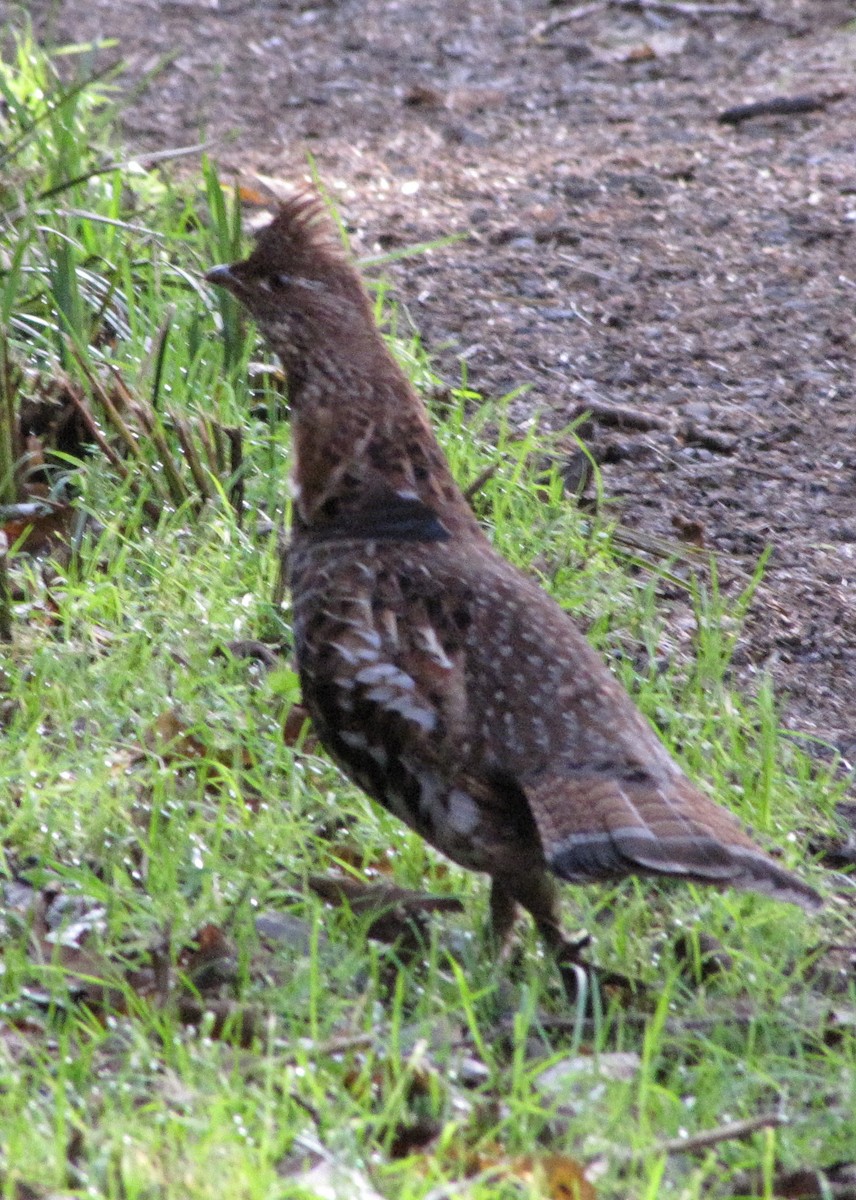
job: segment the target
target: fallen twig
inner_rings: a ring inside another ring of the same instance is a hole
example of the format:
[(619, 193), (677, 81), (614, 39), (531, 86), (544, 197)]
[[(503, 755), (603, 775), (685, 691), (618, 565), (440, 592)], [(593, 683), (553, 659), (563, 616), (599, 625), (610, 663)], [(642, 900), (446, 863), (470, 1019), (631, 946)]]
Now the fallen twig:
[(670, 1155), (695, 1152), (725, 1141), (742, 1139), (761, 1129), (778, 1127), (788, 1123), (788, 1117), (778, 1112), (769, 1112), (744, 1120), (731, 1122), (682, 1138), (666, 1139), (654, 1145), (653, 1153)]
[(320, 1058), (325, 1058), (348, 1052), (349, 1050), (368, 1048), (383, 1040), (385, 1035), (381, 1030), (374, 1033), (362, 1033), (349, 1036), (335, 1037), (325, 1042), (315, 1042), (310, 1039), (300, 1039), (300, 1046), (307, 1053), (313, 1054)]
[(572, 415), (574, 419), (587, 413), (595, 422), (620, 429), (647, 431), (655, 429), (664, 430), (670, 428), (669, 420), (652, 412), (644, 412), (629, 406), (617, 405), (595, 400), (585, 400), (577, 404)]
[(537, 40), (548, 35), (557, 29), (565, 25), (594, 14), (608, 6), (609, 0), (597, 0), (597, 2), (587, 4), (566, 12), (560, 13), (537, 24), (530, 32), (530, 38)]
[(710, 3), (689, 3), (678, 0), (609, 0), (614, 6), (629, 9), (638, 9), (642, 11), (652, 11), (694, 18), (700, 16), (725, 16), (754, 19), (764, 16), (759, 6), (751, 6)]
[(464, 496), (468, 503), (472, 504), (473, 499), (483, 487), (496, 473), (498, 469), (498, 464), (494, 463), (483, 470), (469, 486), (464, 490)]
[(418, 892), (388, 884), (368, 884), (356, 879), (339, 876), (314, 875), (309, 876), (308, 885), (313, 892), (327, 902), (337, 906), (347, 905), (355, 913), (382, 911), (394, 907), (399, 907), (407, 911), (426, 912), (447, 911), (460, 913), (463, 909), (461, 897)]
[(777, 97), (731, 107), (718, 114), (717, 121), (722, 124), (738, 125), (750, 119), (766, 116), (795, 115), (825, 110), (828, 103), (843, 97), (844, 93), (834, 93), (829, 95), (784, 97)]
[(789, 1118), (780, 1112), (768, 1112), (743, 1120), (731, 1122), (680, 1138), (665, 1139), (642, 1148), (617, 1148), (609, 1153), (609, 1159), (626, 1163), (644, 1157), (695, 1153), (726, 1141), (739, 1140), (763, 1129), (779, 1127), (788, 1123)]

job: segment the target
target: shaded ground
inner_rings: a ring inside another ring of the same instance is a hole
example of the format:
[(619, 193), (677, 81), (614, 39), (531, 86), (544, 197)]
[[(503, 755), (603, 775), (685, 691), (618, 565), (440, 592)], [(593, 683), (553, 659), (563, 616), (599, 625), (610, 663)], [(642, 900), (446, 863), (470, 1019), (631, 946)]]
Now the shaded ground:
[[(588, 439), (604, 464), (604, 483), (630, 527), (643, 534), (700, 537), (750, 572), (767, 542), (775, 551), (739, 655), (745, 675), (771, 668), (790, 724), (856, 758), (856, 420), (853, 373), (856, 294), (856, 85), (856, 5), (832, 0), (730, 0), (712, 4), (621, 0), (553, 6), (540, 1), (346, 0), (321, 4), (170, 0), (32, 0), (28, 7), (42, 37), (58, 42), (115, 36), (136, 80), (167, 54), (175, 56), (126, 114), (128, 144), (149, 149), (197, 142), (200, 133), (221, 139), (213, 153), (224, 168), (293, 178), (303, 174), (308, 149), (365, 253), (470, 230), (472, 240), (392, 268), (395, 288), (449, 379), (457, 383), (463, 357), (472, 386), (496, 395), (530, 382), (518, 414), (541, 406), (557, 426), (591, 402), (632, 407), (650, 428), (622, 428), (598, 418)], [(743, 100), (808, 94), (826, 101), (816, 112), (719, 125), (716, 113)]]

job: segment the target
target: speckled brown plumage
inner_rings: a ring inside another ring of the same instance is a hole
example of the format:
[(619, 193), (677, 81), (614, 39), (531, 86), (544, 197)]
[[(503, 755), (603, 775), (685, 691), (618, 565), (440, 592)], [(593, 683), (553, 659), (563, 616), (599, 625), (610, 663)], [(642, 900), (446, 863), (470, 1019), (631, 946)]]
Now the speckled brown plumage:
[(391, 356), (375, 326), (371, 304), (317, 196), (303, 191), (284, 204), (246, 261), (212, 270), (207, 277), (243, 300), (282, 361), (288, 378), (294, 426), (295, 517), (289, 567), (297, 657), (304, 697), (320, 739), (349, 777), (456, 863), (491, 875), (493, 923), (501, 937), (509, 930), (517, 903), (528, 909), (549, 941), (561, 945), (554, 877), (577, 883), (652, 873), (755, 890), (811, 908), (819, 902), (816, 893), (760, 850), (726, 810), (711, 801), (686, 778), (632, 702), (562, 610), (541, 588), (495, 553), (457, 486), (429, 425), (423, 405)]

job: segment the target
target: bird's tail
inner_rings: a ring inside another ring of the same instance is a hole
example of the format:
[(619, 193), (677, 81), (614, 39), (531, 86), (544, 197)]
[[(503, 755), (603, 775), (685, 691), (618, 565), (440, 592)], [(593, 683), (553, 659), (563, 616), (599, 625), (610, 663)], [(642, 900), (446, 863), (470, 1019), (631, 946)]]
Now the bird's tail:
[(750, 839), (730, 812), (710, 800), (681, 775), (659, 780), (638, 771), (623, 777), (590, 773), (553, 775), (539, 779), (532, 788), (525, 788), (550, 868), (569, 883), (614, 879), (630, 874), (650, 874), (681, 877), (695, 882), (753, 890), (813, 910), (822, 904), (820, 896), (799, 878), (776, 863)]

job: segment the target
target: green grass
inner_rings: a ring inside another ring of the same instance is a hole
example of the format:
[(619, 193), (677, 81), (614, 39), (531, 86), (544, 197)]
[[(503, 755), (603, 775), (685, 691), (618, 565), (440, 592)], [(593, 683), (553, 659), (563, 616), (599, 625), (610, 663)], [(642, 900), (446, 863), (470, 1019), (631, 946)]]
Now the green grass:
[[(287, 515), (288, 424), (265, 419), (282, 401), (270, 383), (251, 391), (246, 363), (265, 354), (233, 306), (199, 282), (204, 268), (238, 252), (240, 214), (206, 162), (189, 183), (127, 165), (112, 145), (109, 80), (69, 84), (25, 37), (0, 78), (5, 104), (0, 287), (7, 353), (22, 369), (15, 405), (57, 380), (77, 388), (115, 444), (101, 400), (114, 372), (159, 421), (160, 444), (140, 430), (126, 479), (98, 452), (53, 458), (51, 487), (70, 486), (75, 510), (96, 520), (70, 553), (11, 555), (13, 637), (0, 662), (2, 876), (0, 991), (0, 1193), (6, 1197), (62, 1191), (99, 1197), (296, 1197), (316, 1194), (302, 1173), (322, 1155), (393, 1200), (572, 1194), (538, 1182), (523, 1157), (562, 1154), (599, 1167), (599, 1197), (737, 1195), (730, 1181), (752, 1171), (760, 1182), (748, 1194), (770, 1197), (775, 1170), (852, 1159), (856, 1128), (856, 1055), (845, 995), (825, 996), (809, 971), (822, 943), (852, 940), (852, 919), (835, 903), (818, 919), (752, 896), (630, 882), (619, 888), (568, 889), (567, 923), (591, 929), (597, 962), (642, 979), (649, 991), (633, 1005), (606, 994), (595, 1022), (569, 1010), (533, 933), (522, 925), (515, 960), (497, 967), (481, 934), (486, 915), (485, 882), (450, 866), (349, 786), (319, 752), (285, 742), (281, 723), (300, 690), (286, 658), (271, 674), (219, 651), (238, 638), (289, 642), (289, 611), (273, 607), (278, 525)], [(498, 463), (475, 502), (498, 547), (530, 568), (581, 622), (689, 769), (822, 888), (825, 880), (804, 860), (807, 834), (827, 825), (841, 786), (783, 735), (768, 685), (751, 697), (734, 690), (728, 664), (751, 593), (726, 598), (709, 569), (689, 586), (698, 620), (692, 653), (658, 654), (669, 633), (660, 584), (686, 573), (683, 564), (664, 563), (660, 573), (634, 568), (608, 521), (583, 515), (561, 490), (558, 438), (511, 427), (504, 406), (463, 390), (434, 400), (434, 418), (458, 479), (465, 485)], [(310, 875), (336, 870), (465, 899), (466, 912), (430, 916), (424, 948), (415, 958), (370, 937), (368, 916), (326, 907), (309, 888)], [(204, 505), (177, 437), (175, 416), (243, 428), (244, 520), (229, 502), (230, 473), (208, 470)], [(684, 1157), (662, 1153), (660, 1142), (762, 1112), (784, 1112), (790, 1124)], [(677, 953), (681, 934), (697, 952), (700, 930), (725, 944), (733, 965), (710, 983), (688, 980)], [(434, 382), (418, 341), (396, 336), (395, 350), (423, 389)], [(549, 1089), (541, 1072), (581, 1055), (603, 1062), (604, 1073), (570, 1069)], [(207, 926), (217, 931), (215, 960), (191, 956)], [(170, 501), (163, 446), (187, 493)], [(609, 1072), (616, 1051), (636, 1055), (625, 1078)], [(377, 304), (389, 328), (402, 326), (381, 287)], [(395, 1156), (420, 1145), (419, 1128), (434, 1134), (419, 1158)], [(278, 940), (258, 915), (277, 916)], [(209, 1015), (190, 1023), (193, 999)], [(360, 1194), (352, 1177), (338, 1194)]]

